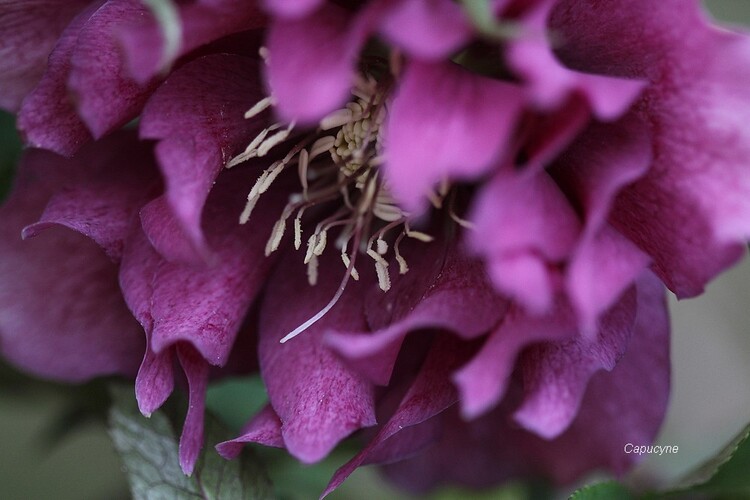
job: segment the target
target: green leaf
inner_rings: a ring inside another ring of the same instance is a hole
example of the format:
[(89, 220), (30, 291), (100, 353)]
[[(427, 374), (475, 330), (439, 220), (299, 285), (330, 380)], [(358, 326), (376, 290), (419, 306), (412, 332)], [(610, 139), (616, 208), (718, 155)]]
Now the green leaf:
[(713, 496), (750, 496), (750, 423), (726, 446), (714, 457), (699, 467), (685, 478), (675, 490), (667, 492), (668, 495), (680, 495), (687, 492), (711, 494)]
[(21, 143), (15, 128), (15, 121), (14, 116), (5, 112), (0, 112), (0, 202), (4, 199), (10, 188), (15, 169), (15, 165), (20, 155), (21, 147)]
[(605, 482), (586, 486), (576, 491), (570, 496), (569, 500), (631, 500), (636, 497), (627, 489), (622, 485), (614, 481)]
[(206, 416), (206, 445), (192, 476), (185, 476), (179, 466), (177, 437), (164, 411), (155, 412), (148, 420), (140, 414), (131, 388), (112, 386), (113, 405), (110, 412), (110, 434), (127, 470), (132, 493), (134, 500), (179, 499), (203, 499), (207, 500), (236, 499), (273, 499), (271, 484), (257, 458), (248, 449), (236, 460), (226, 461), (213, 450), (213, 444), (231, 438), (214, 417)]

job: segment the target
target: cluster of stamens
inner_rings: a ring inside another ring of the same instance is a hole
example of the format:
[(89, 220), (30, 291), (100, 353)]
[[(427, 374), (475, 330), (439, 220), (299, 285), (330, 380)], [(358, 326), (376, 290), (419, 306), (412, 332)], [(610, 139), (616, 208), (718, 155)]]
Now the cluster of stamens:
[[(301, 191), (292, 195), (274, 226), (265, 248), (266, 256), (278, 249), (290, 220), (293, 216), (294, 247), (298, 250), (302, 247), (304, 214), (311, 208), (338, 201), (338, 206), (315, 225), (314, 232), (308, 237), (304, 259), (309, 283), (314, 286), (318, 279), (318, 259), (329, 246), (328, 235), (333, 229), (337, 235), (334, 245), (339, 251), (346, 270), (337, 294), (326, 308), (281, 340), (288, 340), (300, 333), (330, 310), (341, 295), (350, 277), (359, 280), (359, 273), (355, 265), (357, 253), (363, 253), (373, 259), (379, 287), (387, 292), (391, 285), (387, 255), (391, 250), (402, 275), (410, 270), (398, 247), (406, 236), (428, 243), (432, 236), (411, 229), (409, 223), (410, 214), (400, 208), (391, 196), (378, 168), (383, 162), (383, 133), (388, 104), (387, 94), (372, 77), (361, 77), (352, 91), (353, 98), (347, 105), (322, 119), (317, 130), (298, 141), (283, 158), (274, 162), (263, 171), (249, 193), (245, 208), (240, 216), (240, 224), (247, 222), (260, 197), (286, 169), (296, 167)], [(227, 169), (252, 158), (266, 156), (273, 148), (287, 142), (294, 132), (295, 124), (274, 123), (259, 134), (244, 151), (227, 163)], [(246, 119), (255, 116), (274, 104), (270, 97), (261, 101), (246, 113)], [(436, 201), (441, 201), (443, 194), (438, 192)]]

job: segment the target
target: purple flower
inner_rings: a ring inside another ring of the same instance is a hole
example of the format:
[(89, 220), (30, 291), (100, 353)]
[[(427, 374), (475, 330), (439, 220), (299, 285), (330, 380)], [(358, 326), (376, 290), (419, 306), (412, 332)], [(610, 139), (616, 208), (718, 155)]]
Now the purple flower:
[(209, 376), (260, 369), (270, 403), (246, 425), (238, 439), (217, 445), (220, 454), (232, 458), (246, 441), (284, 448), (303, 463), (317, 462), (350, 434), (368, 428), (365, 446), (330, 480), (329, 492), (360, 465), (378, 463), (403, 487), (422, 490), (447, 481), (482, 487), (512, 478), (543, 476), (564, 484), (595, 468), (624, 474), (637, 458), (622, 452), (625, 443), (651, 444), (663, 419), (669, 392), (668, 326), (662, 281), (680, 297), (696, 296), (713, 276), (739, 259), (750, 228), (745, 120), (750, 51), (748, 37), (709, 27), (696, 1), (497, 0), (481, 20), (450, 0), (381, 0), (345, 7), (322, 0), (267, 0), (261, 10), (236, 0), (195, 1), (174, 8), (178, 36), (172, 40), (140, 2), (112, 0), (88, 5), (52, 1), (14, 13), (50, 39), (34, 47), (13, 22), (2, 19), (16, 58), (7, 58), (2, 106), (18, 112), (18, 125), (29, 145), (14, 192), (0, 211), (0, 348), (5, 357), (29, 372), (73, 382), (110, 372), (133, 376), (140, 410), (148, 416), (173, 392), (175, 358), (188, 380), (190, 404), (180, 444), (181, 466), (190, 474), (202, 444), (204, 400)]

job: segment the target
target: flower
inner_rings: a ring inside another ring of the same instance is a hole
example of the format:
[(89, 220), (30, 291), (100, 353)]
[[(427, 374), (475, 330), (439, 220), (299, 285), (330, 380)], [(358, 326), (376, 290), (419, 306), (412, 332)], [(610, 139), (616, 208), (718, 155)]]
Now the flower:
[[(747, 36), (714, 29), (703, 18), (697, 1), (542, 0), (489, 2), (484, 13), (446, 0), (380, 0), (345, 6), (320, 0), (268, 0), (261, 8), (233, 0), (204, 0), (171, 6), (161, 23), (138, 1), (111, 0), (101, 4), (50, 2), (18, 11), (49, 39), (5, 63), (20, 69), (8, 74), (3, 106), (18, 111), (18, 125), (29, 145), (13, 194), (0, 211), (0, 347), (4, 356), (27, 371), (72, 382), (107, 373), (135, 375), (136, 398), (146, 416), (161, 406), (175, 388), (174, 359), (187, 378), (190, 402), (180, 443), (180, 465), (190, 474), (202, 445), (203, 414), (208, 376), (260, 369), (270, 403), (247, 424), (238, 438), (218, 445), (218, 452), (231, 459), (247, 441), (282, 447), (304, 463), (320, 461), (343, 439), (360, 429), (369, 442), (332, 477), (327, 494), (360, 465), (378, 462), (403, 487), (422, 490), (447, 481), (482, 487), (512, 478), (542, 476), (565, 484), (596, 468), (623, 474), (638, 460), (622, 446), (652, 444), (664, 415), (669, 392), (669, 331), (662, 282), (682, 297), (697, 295), (712, 277), (739, 259), (749, 230), (744, 109), (750, 47)], [(28, 43), (9, 21), (4, 28), (18, 48)], [(44, 56), (54, 42), (44, 73)]]

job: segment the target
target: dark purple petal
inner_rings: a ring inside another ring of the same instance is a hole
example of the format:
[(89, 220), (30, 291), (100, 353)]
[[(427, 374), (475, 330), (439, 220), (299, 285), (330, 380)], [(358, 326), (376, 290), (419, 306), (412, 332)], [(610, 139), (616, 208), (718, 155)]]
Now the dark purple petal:
[(3, 14), (0, 18), (0, 87), (3, 91), (0, 95), (0, 107), (12, 112), (17, 111), (23, 98), (34, 89), (44, 73), (48, 56), (67, 25), (87, 4), (89, 0), (42, 0), (21, 2), (13, 0), (3, 0), (0, 4)]
[[(458, 399), (457, 391), (450, 381), (450, 374), (470, 357), (476, 347), (475, 343), (466, 342), (445, 334), (435, 341), (419, 373), (393, 415), (366, 447), (352, 459), (336, 471), (321, 497), (325, 497), (336, 488), (359, 466), (368, 462), (376, 455), (379, 461), (388, 462), (401, 459), (417, 450), (404, 445), (413, 443), (420, 447), (427, 443), (423, 439), (414, 440), (410, 443), (398, 443), (394, 445), (388, 441), (403, 430), (425, 422), (455, 403)], [(434, 433), (428, 432), (427, 436), (434, 436)]]
[(210, 55), (191, 62), (177, 70), (155, 93), (144, 110), (140, 128), (141, 138), (161, 140), (156, 149), (161, 169), (166, 181), (166, 196), (170, 206), (193, 248), (192, 255), (180, 255), (181, 260), (195, 261), (209, 254), (201, 227), (201, 216), (206, 199), (216, 178), (230, 158), (244, 148), (262, 127), (258, 120), (244, 120), (244, 113), (264, 96), (257, 72), (257, 59), (231, 55)]
[(494, 408), (504, 396), (509, 379), (516, 362), (516, 358), (523, 348), (536, 342), (563, 339), (574, 335), (576, 331), (574, 318), (570, 308), (560, 303), (553, 312), (543, 317), (529, 316), (517, 307), (510, 310), (502, 323), (491, 334), (481, 349), (474, 358), (455, 374), (453, 378), (461, 393), (461, 412), (464, 417), (472, 419)]
[(663, 420), (669, 396), (669, 323), (662, 284), (649, 273), (640, 279), (637, 288), (638, 309), (632, 336), (626, 353), (611, 372), (602, 371), (592, 377), (576, 418), (566, 432), (553, 441), (532, 439), (528, 442), (530, 454), (547, 474), (559, 482), (569, 482), (591, 469), (601, 467), (620, 475), (632, 467), (641, 457), (623, 452), (625, 444), (643, 445), (652, 444)]
[(363, 283), (351, 282), (340, 300), (323, 318), (296, 337), (283, 344), (278, 341), (320, 310), (334, 295), (340, 280), (345, 271), (337, 254), (333, 251), (323, 255), (319, 275), (320, 281), (315, 287), (308, 285), (302, 255), (291, 250), (280, 262), (267, 290), (261, 311), (259, 352), (262, 377), (266, 384), (270, 402), (282, 423), (282, 433), (285, 446), (293, 456), (306, 463), (312, 463), (324, 458), (339, 441), (356, 430), (375, 424), (374, 398), (372, 385), (349, 369), (335, 354), (323, 345), (322, 338), (326, 330), (347, 331), (363, 331), (366, 325), (362, 303)]
[(145, 234), (137, 227), (126, 245), (121, 270), (121, 283), (128, 304), (151, 336), (151, 348), (157, 353), (180, 341), (191, 342), (210, 364), (221, 366), (225, 363), (243, 319), (264, 282), (274, 260), (264, 256), (265, 243), (276, 217), (286, 199), (273, 189), (262, 199), (251, 225), (240, 226), (231, 214), (239, 214), (244, 203), (247, 177), (241, 171), (227, 172), (219, 180), (209, 199), (204, 218), (209, 244), (216, 249), (217, 258), (213, 264), (196, 266), (166, 260), (147, 242)]
[(123, 246), (134, 217), (141, 206), (152, 195), (152, 189), (159, 186), (158, 173), (148, 144), (137, 142), (133, 134), (122, 133), (102, 141), (94, 148), (87, 148), (73, 159), (67, 159), (50, 155), (47, 160), (48, 168), (57, 168), (67, 173), (58, 185), (38, 222), (24, 228), (22, 237), (29, 238), (54, 225), (62, 225), (79, 232), (97, 242), (113, 260), (118, 261), (122, 254)]
[(365, 310), (372, 333), (352, 333), (332, 332), (326, 336), (326, 343), (351, 363), (352, 368), (365, 375), (376, 384), (387, 385), (404, 337), (410, 332), (422, 329), (434, 329), (449, 330), (466, 339), (474, 338), (487, 332), (500, 321), (507, 308), (507, 300), (497, 295), (488, 280), (482, 264), (464, 256), (455, 248), (446, 249), (442, 243), (407, 242), (402, 248), (402, 254), (411, 267), (405, 275), (394, 276), (391, 289), (385, 293), (378, 289), (372, 290), (365, 299)]
[(234, 459), (240, 454), (241, 450), (245, 443), (257, 443), (267, 446), (283, 448), (284, 444), (281, 431), (281, 422), (278, 416), (270, 405), (266, 405), (242, 429), (239, 437), (217, 444), (216, 449), (221, 456), (227, 459)]
[(79, 14), (63, 32), (49, 58), (47, 68), (39, 84), (23, 101), (17, 119), (17, 125), (23, 136), (24, 141), (33, 147), (48, 149), (67, 156), (73, 155), (83, 144), (91, 140), (91, 135), (76, 113), (73, 100), (67, 89), (67, 81), (71, 68), (71, 57), (76, 47), (81, 29), (101, 4), (95, 2)]
[(103, 374), (134, 374), (143, 351), (143, 333), (126, 308), (117, 285), (117, 269), (94, 242), (75, 232), (61, 227), (52, 228), (35, 238), (25, 241), (20, 238), (21, 229), (39, 217), (54, 187), (58, 158), (50, 153), (31, 149), (23, 158), (16, 187), (0, 211), (0, 349), (4, 357), (21, 368), (40, 376), (69, 381), (81, 381)]
[(488, 171), (499, 160), (507, 145), (523, 104), (522, 94), (519, 87), (471, 73), (451, 63), (432, 64), (412, 60), (406, 70), (392, 105), (386, 131), (387, 156), (384, 167), (389, 187), (397, 199), (409, 210), (424, 208), (427, 193), (440, 181), (450, 179), (472, 179)]
[(571, 66), (585, 71), (646, 79), (651, 82), (635, 109), (649, 125), (655, 160), (647, 175), (625, 191), (617, 200), (613, 216), (616, 227), (654, 258), (654, 270), (679, 297), (699, 294), (708, 280), (740, 258), (750, 229), (750, 176), (746, 175), (747, 159), (750, 155), (747, 123), (750, 119), (747, 106), (750, 53), (748, 37), (709, 27), (698, 1), (666, 0), (656, 5), (644, 0), (629, 2), (625, 5), (609, 0), (587, 5), (566, 0), (559, 2), (551, 17), (551, 28), (560, 33), (562, 43), (559, 48), (560, 57)]
[(594, 373), (602, 369), (611, 371), (627, 349), (632, 332), (636, 311), (635, 291), (631, 290), (601, 320), (598, 334), (593, 340), (580, 336), (555, 342), (548, 342), (529, 348), (520, 358), (518, 362), (522, 373), (525, 397), (522, 405), (514, 414), (515, 419), (527, 429), (549, 440), (562, 433), (576, 416), (588, 382)]
[(139, 408), (142, 414), (148, 417), (162, 405), (171, 394), (174, 388), (173, 357), (173, 349), (167, 349), (158, 354), (154, 353), (147, 342), (146, 351), (135, 381), (135, 393)]
[(189, 405), (179, 444), (179, 460), (181, 468), (186, 475), (191, 475), (203, 444), (205, 404), (206, 391), (208, 382), (209, 366), (200, 354), (193, 348), (186, 344), (181, 344), (176, 347), (178, 358), (187, 378), (189, 389)]
[(139, 0), (110, 0), (94, 13), (82, 27), (78, 35), (76, 45), (70, 57), (70, 72), (67, 83), (74, 97), (77, 111), (91, 133), (95, 138), (99, 138), (125, 124), (136, 116), (141, 110), (148, 96), (156, 85), (155, 81), (139, 85), (125, 74), (122, 52), (114, 35), (114, 30), (123, 23), (147, 15), (149, 9)]
[(557, 0), (542, 0), (524, 17), (523, 24), (525, 31), (509, 45), (507, 56), (509, 65), (526, 80), (531, 99), (539, 108), (548, 110), (560, 107), (569, 97), (571, 93), (579, 93), (587, 100), (593, 114), (598, 118), (604, 120), (613, 120), (625, 113), (639, 96), (645, 85), (643, 81), (580, 73), (564, 67), (556, 58), (547, 39), (547, 20)]

